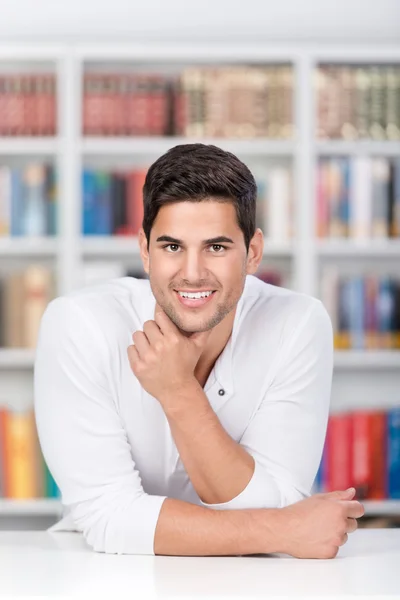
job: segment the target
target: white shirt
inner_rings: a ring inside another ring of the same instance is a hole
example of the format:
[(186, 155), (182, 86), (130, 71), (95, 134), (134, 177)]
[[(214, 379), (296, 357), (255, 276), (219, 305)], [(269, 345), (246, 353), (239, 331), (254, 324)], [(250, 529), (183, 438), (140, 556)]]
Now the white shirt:
[(247, 275), (244, 291), (238, 303), (231, 337), (216, 362), (204, 387), (205, 393), (223, 428), (255, 458), (255, 470), (251, 480), (241, 493), (227, 503), (209, 505), (200, 500), (181, 461), (165, 415), (159, 402), (142, 388), (130, 366), (127, 353), (134, 331), (143, 329), (144, 321), (154, 318), (155, 301), (148, 279), (120, 278), (71, 292), (50, 302), (41, 321), (34, 370), (34, 402), (37, 426), (43, 454), (62, 494), (64, 518), (50, 530), (80, 530), (89, 545), (96, 551), (111, 553), (153, 554), (155, 529), (163, 502), (168, 496), (214, 509), (274, 508), (286, 506), (310, 495), (321, 458), (328, 420), (333, 366), (333, 338), (331, 322), (323, 304), (315, 298), (264, 283), (254, 275)]

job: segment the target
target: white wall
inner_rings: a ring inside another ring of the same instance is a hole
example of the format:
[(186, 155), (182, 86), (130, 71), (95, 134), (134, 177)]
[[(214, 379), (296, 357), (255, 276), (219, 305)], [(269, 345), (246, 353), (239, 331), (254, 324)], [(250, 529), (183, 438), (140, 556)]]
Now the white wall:
[(66, 0), (0, 0), (0, 42), (12, 38), (25, 39), (42, 38), (65, 38), (92, 39), (124, 37), (131, 39), (202, 39), (248, 39), (292, 41), (400, 42), (400, 0), (196, 0)]

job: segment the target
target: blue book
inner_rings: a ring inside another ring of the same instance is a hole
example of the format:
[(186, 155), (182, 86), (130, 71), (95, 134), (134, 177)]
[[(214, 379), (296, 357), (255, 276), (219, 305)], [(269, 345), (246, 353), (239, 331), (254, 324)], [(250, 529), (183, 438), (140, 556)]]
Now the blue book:
[(393, 323), (395, 311), (394, 298), (394, 290), (390, 276), (383, 276), (379, 281), (377, 304), (377, 329), (381, 347), (389, 348), (392, 346), (393, 336)]
[(400, 406), (388, 409), (388, 422), (387, 457), (388, 479), (387, 485), (388, 491), (388, 497), (391, 499), (400, 499)]
[(22, 224), (24, 207), (22, 174), (20, 169), (13, 168), (11, 172), (11, 213), (10, 232), (11, 236), (23, 236)]
[(46, 165), (45, 169), (46, 177), (46, 192), (47, 214), (47, 231), (48, 235), (52, 236), (57, 234), (57, 191), (56, 172), (55, 168), (51, 165)]
[(101, 235), (112, 235), (112, 216), (111, 193), (111, 179), (109, 174), (102, 171), (96, 171), (95, 176), (96, 204), (95, 229), (96, 234)]
[(82, 200), (83, 198), (82, 207), (82, 235), (91, 235), (96, 233), (95, 229), (96, 209), (96, 198), (95, 179), (95, 175), (93, 171), (88, 169), (84, 169), (82, 175)]

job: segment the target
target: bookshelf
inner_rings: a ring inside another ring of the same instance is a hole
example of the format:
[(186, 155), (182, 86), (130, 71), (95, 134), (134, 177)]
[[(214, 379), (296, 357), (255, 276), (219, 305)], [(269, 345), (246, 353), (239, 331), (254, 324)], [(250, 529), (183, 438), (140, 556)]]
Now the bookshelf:
[[(321, 272), (325, 265), (333, 263), (353, 273), (368, 267), (393, 274), (399, 273), (400, 239), (370, 240), (364, 243), (347, 240), (318, 239), (315, 234), (316, 165), (319, 157), (361, 156), (400, 157), (400, 142), (367, 140), (352, 141), (315, 139), (316, 106), (313, 88), (315, 67), (320, 64), (400, 64), (400, 46), (331, 46), (277, 44), (159, 43), (71, 43), (60, 44), (0, 44), (0, 71), (49, 69), (55, 74), (57, 82), (57, 135), (48, 137), (0, 137), (0, 164), (37, 158), (53, 161), (58, 173), (58, 189), (57, 238), (18, 239), (0, 238), (0, 274), (34, 261), (52, 265), (57, 275), (57, 293), (62, 294), (80, 286), (82, 267), (89, 261), (122, 261), (126, 264), (140, 264), (137, 239), (81, 235), (81, 173), (84, 166), (112, 167), (121, 163), (134, 167), (149, 164), (175, 144), (200, 141), (217, 145), (238, 155), (252, 168), (252, 162), (282, 161), (292, 168), (294, 195), (294, 238), (280, 242), (265, 240), (265, 264), (279, 267), (290, 275), (293, 289), (319, 297)], [(149, 69), (173, 73), (187, 65), (238, 64), (289, 64), (294, 68), (293, 104), (294, 134), (293, 139), (241, 139), (169, 137), (85, 137), (82, 133), (81, 107), (83, 78), (86, 69)], [(400, 404), (400, 351), (362, 351), (335, 351), (335, 365), (331, 408), (393, 407)], [(34, 349), (2, 348), (0, 352), (0, 378), (1, 400), (19, 395), (31, 400), (32, 373)], [(58, 501), (47, 499), (21, 502), (3, 499), (0, 503), (0, 516), (15, 515), (21, 510), (34, 521), (38, 514), (57, 517), (59, 509)], [(366, 502), (367, 514), (400, 514), (399, 501)]]

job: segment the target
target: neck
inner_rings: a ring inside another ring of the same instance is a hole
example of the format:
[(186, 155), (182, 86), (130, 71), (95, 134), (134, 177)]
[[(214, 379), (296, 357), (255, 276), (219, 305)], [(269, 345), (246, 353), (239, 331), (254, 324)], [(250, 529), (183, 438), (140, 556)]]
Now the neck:
[(196, 378), (203, 387), (217, 359), (224, 349), (232, 333), (233, 326), (236, 310), (236, 306), (218, 325), (213, 328), (196, 366), (194, 373)]

